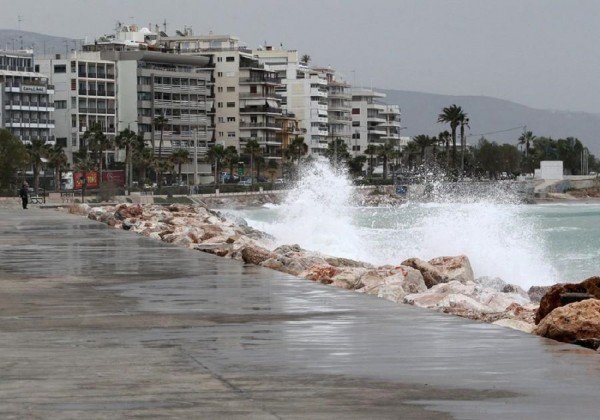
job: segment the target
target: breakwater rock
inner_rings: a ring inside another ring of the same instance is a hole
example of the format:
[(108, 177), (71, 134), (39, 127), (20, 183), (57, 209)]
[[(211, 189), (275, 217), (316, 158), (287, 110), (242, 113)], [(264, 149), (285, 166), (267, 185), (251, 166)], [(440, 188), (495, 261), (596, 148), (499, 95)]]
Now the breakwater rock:
[(200, 206), (175, 204), (165, 207), (156, 205), (122, 204), (114, 206), (93, 207), (83, 204), (70, 206), (68, 211), (105, 223), (113, 228), (122, 229), (176, 245), (242, 261), (283, 272), (309, 280), (361, 293), (373, 295), (399, 303), (404, 303), (530, 332), (534, 326), (533, 319), (537, 305), (532, 303), (527, 293), (517, 286), (508, 284), (499, 279), (475, 278), (467, 256), (443, 256), (426, 261), (412, 258), (396, 265), (375, 266), (369, 263), (331, 256), (304, 249), (295, 244), (272, 247), (273, 237), (250, 227), (243, 220)]

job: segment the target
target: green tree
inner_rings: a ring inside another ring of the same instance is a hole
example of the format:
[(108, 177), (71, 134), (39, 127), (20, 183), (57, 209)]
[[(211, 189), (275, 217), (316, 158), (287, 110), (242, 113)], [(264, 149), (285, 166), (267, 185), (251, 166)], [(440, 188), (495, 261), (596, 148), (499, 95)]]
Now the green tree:
[(89, 129), (84, 133), (83, 138), (87, 147), (92, 153), (94, 158), (97, 159), (99, 171), (99, 182), (102, 183), (103, 163), (105, 153), (104, 152), (113, 146), (113, 141), (105, 135), (100, 124), (101, 123), (93, 123)]
[(68, 163), (68, 159), (63, 149), (59, 144), (55, 144), (54, 146), (49, 149), (48, 158), (49, 162), (48, 163), (49, 167), (54, 168), (55, 190), (57, 192), (60, 188), (61, 176), (63, 169), (67, 167)]
[(445, 164), (446, 168), (449, 168), (450, 164), (450, 142), (452, 138), (450, 133), (446, 130), (444, 131), (439, 133), (438, 138), (438, 139), (440, 143), (444, 148), (445, 152)]
[(82, 203), (86, 199), (84, 199), (87, 188), (87, 173), (95, 169), (95, 163), (89, 156), (85, 156), (77, 161), (75, 164), (75, 170), (81, 172), (82, 176), (85, 181), (82, 184)]
[(261, 153), (261, 149), (258, 141), (254, 139), (249, 139), (246, 143), (244, 150), (244, 152), (250, 156), (250, 169), (251, 185), (253, 182), (254, 162), (254, 158)]
[(152, 148), (146, 147), (140, 148), (134, 148), (132, 154), (132, 171), (134, 167), (137, 170), (140, 184), (144, 184), (149, 181), (148, 172), (148, 168), (154, 168), (157, 160), (154, 155)]
[(389, 160), (394, 158), (397, 153), (392, 140), (390, 140), (381, 145), (376, 148), (376, 152), (378, 157), (382, 158), (383, 166), (383, 179), (386, 180), (388, 171), (388, 164)]
[[(164, 129), (168, 121), (168, 119), (161, 114), (160, 114), (154, 118), (153, 121), (155, 128), (159, 129), (160, 131), (159, 147), (158, 154), (158, 160), (162, 159), (162, 149), (163, 143)], [(154, 148), (154, 143), (153, 146)]]
[(456, 169), (456, 133), (457, 127), (461, 124), (461, 120), (464, 120), (465, 115), (461, 107), (454, 104), (450, 106), (443, 108), (441, 113), (438, 116), (438, 123), (448, 123), (451, 129), (452, 149), (452, 167)]
[(425, 155), (427, 148), (433, 146), (437, 139), (423, 134), (413, 137), (412, 141), (420, 150), (420, 155), (421, 163), (425, 163)]
[(349, 172), (352, 176), (356, 177), (360, 176), (363, 172), (363, 168), (365, 163), (367, 159), (367, 155), (357, 155), (349, 160), (348, 163)]
[(336, 138), (336, 139), (328, 143), (328, 147), (323, 154), (328, 158), (330, 162), (334, 167), (338, 167), (349, 160), (351, 156), (348, 150), (348, 146), (341, 138)]
[(231, 145), (231, 146), (226, 147), (224, 151), (224, 160), (225, 162), (228, 166), (230, 175), (234, 176), (234, 166), (239, 162), (240, 158), (237, 150), (236, 147)]
[(461, 148), (461, 174), (464, 174), (465, 164), (465, 156), (466, 144), (465, 131), (465, 127), (469, 127), (469, 119), (467, 113), (462, 113), (460, 120), (460, 126)]
[(279, 166), (276, 160), (274, 159), (269, 159), (267, 163), (267, 171), (269, 174), (271, 182), (275, 181), (274, 180), (275, 175), (277, 172), (279, 168)]
[(285, 148), (284, 153), (285, 158), (292, 162), (292, 163), (297, 162), (304, 156), (308, 153), (308, 147), (304, 141), (303, 137), (300, 136), (293, 139), (287, 147)]
[(221, 144), (216, 144), (209, 149), (207, 154), (207, 158), (209, 162), (214, 163), (215, 179), (215, 185), (218, 186), (219, 184), (219, 177), (218, 175), (220, 171), (220, 166), (225, 154), (225, 147)]
[(307, 54), (303, 54), (301, 57), (301, 62), (307, 65), (308, 65), (311, 60), (311, 56)]
[(365, 149), (364, 154), (368, 156), (369, 157), (368, 174), (369, 178), (371, 178), (374, 170), (374, 156), (378, 154), (378, 150), (377, 146), (373, 144), (369, 144)]
[(133, 167), (132, 161), (134, 150), (143, 149), (144, 145), (143, 137), (135, 133), (132, 129), (127, 128), (119, 132), (115, 139), (116, 146), (124, 150), (126, 154), (125, 158), (126, 164), (126, 184), (129, 189), (131, 187)]
[(26, 148), (22, 141), (15, 136), (9, 131), (5, 129), (0, 129), (0, 189), (5, 189), (10, 187), (17, 171), (25, 168), (29, 160), (29, 156)]
[(29, 163), (32, 165), (33, 175), (34, 188), (37, 193), (39, 186), (39, 173), (43, 166), (43, 159), (46, 159), (49, 153), (49, 148), (45, 140), (41, 139), (33, 139), (26, 147), (29, 159)]
[(182, 183), (181, 171), (182, 173), (182, 165), (189, 161), (189, 154), (188, 150), (184, 149), (176, 149), (172, 154), (170, 158), (171, 162), (178, 167), (178, 183)]

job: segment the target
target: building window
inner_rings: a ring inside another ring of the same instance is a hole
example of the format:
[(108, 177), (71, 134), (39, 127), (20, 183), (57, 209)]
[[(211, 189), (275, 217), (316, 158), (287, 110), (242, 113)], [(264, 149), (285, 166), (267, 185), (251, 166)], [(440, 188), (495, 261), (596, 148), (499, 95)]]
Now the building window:
[(217, 90), (219, 92), (223, 92), (223, 87), (218, 87)]
[(227, 117), (227, 122), (234, 122), (236, 121), (236, 117)]
[(235, 92), (235, 87), (227, 87), (227, 92)]
[(218, 136), (221, 137), (225, 136), (224, 135), (224, 132), (218, 132)]
[(222, 57), (217, 57), (217, 62), (222, 62)]
[(61, 147), (66, 147), (67, 145), (67, 138), (65, 137), (57, 137), (56, 140), (56, 144)]
[(230, 108), (234, 108), (235, 106), (235, 102), (227, 102), (227, 107)]
[(61, 64), (63, 65), (54, 65), (54, 73), (66, 73), (66, 64)]
[(352, 108), (352, 114), (360, 114), (360, 108)]
[(359, 151), (361, 150), (361, 146), (359, 145), (353, 145), (352, 147), (352, 151)]
[(218, 108), (222, 108), (223, 107), (223, 103), (222, 102), (218, 102), (217, 105)]
[(75, 97), (71, 97), (71, 108), (77, 108), (77, 98)]
[(224, 123), (224, 117), (218, 117), (218, 122), (220, 123)]
[(360, 121), (352, 121), (352, 126), (355, 127), (360, 127)]
[(236, 132), (228, 132), (228, 138), (235, 138), (236, 136)]
[(219, 77), (223, 77), (223, 72), (217, 72), (217, 76)]
[(76, 91), (77, 87), (77, 83), (76, 79), (71, 79), (71, 89), (72, 91)]
[(233, 62), (235, 61), (235, 57), (233, 56), (229, 56), (227, 57), (226, 58), (226, 62)]
[(57, 109), (66, 109), (67, 105), (67, 101), (65, 100), (58, 100), (54, 102), (56, 110)]
[(77, 134), (75, 133), (73, 133), (71, 138), (72, 142), (71, 140), (71, 145), (72, 147), (76, 147), (77, 145)]

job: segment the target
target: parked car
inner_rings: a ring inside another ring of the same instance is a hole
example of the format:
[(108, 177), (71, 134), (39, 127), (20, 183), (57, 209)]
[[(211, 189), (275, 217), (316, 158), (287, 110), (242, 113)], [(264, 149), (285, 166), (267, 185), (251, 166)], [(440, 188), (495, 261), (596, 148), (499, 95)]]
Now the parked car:
[(238, 185), (247, 186), (251, 186), (252, 184), (252, 183), (251, 179), (247, 178), (249, 179), (243, 179), (238, 182)]

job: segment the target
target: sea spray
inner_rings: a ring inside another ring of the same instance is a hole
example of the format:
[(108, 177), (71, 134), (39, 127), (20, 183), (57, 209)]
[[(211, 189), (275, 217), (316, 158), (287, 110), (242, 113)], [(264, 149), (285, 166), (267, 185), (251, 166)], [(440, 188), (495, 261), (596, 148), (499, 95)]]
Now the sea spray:
[(305, 167), (295, 188), (291, 190), (281, 205), (264, 210), (262, 215), (248, 211), (244, 215), (252, 225), (271, 234), (276, 238), (273, 246), (284, 244), (298, 244), (304, 248), (332, 255), (355, 259), (379, 265), (386, 264), (398, 265), (403, 260), (412, 257), (427, 259), (442, 256), (465, 254), (469, 257), (476, 276), (499, 277), (506, 281), (526, 288), (532, 285), (552, 284), (560, 280), (546, 253), (544, 238), (540, 236), (536, 220), (524, 215), (525, 210), (516, 192), (496, 183), (473, 185), (447, 185), (441, 182), (434, 184), (427, 202), (409, 202), (401, 206), (368, 208), (353, 205), (352, 200), (354, 189), (345, 173), (335, 170), (322, 160), (317, 160)]

